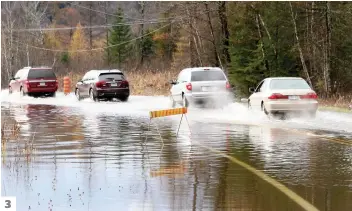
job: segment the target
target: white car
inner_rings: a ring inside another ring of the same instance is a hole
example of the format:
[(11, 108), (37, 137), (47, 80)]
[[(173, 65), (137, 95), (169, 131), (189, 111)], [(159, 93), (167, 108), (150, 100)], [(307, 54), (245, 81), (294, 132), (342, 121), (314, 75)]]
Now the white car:
[(187, 107), (192, 104), (199, 104), (203, 103), (208, 104), (215, 104), (219, 106), (223, 106), (229, 103), (232, 95), (231, 88), (229, 81), (224, 72), (221, 68), (215, 67), (196, 67), (192, 68), (187, 68), (182, 70), (179, 74), (177, 80), (171, 81), (172, 86), (170, 92), (170, 97), (173, 107), (178, 103), (182, 105), (183, 107)]
[(281, 113), (282, 114), (291, 113), (305, 113), (314, 118), (318, 107), (317, 94), (308, 84), (303, 78), (297, 77), (270, 77), (272, 78), (267, 78), (261, 81), (256, 88), (251, 88), (248, 90), (252, 93), (247, 102), (249, 108), (263, 111), (266, 114), (273, 114), (273, 115)]

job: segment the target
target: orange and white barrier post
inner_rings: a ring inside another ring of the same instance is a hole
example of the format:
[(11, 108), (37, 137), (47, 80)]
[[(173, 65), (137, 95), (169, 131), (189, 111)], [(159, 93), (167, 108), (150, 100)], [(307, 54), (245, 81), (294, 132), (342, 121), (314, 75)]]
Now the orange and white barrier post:
[(63, 86), (64, 94), (67, 95), (71, 92), (70, 88), (71, 90), (71, 81), (69, 77), (67, 76), (65, 77), (64, 78), (64, 88)]

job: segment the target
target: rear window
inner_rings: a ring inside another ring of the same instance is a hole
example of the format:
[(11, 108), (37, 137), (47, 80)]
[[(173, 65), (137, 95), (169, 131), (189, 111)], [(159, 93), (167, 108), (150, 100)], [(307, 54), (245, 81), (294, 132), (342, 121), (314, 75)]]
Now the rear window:
[(221, 81), (226, 80), (225, 76), (222, 71), (210, 70), (206, 70), (204, 71), (195, 71), (191, 73), (191, 81)]
[(56, 78), (56, 76), (52, 70), (53, 69), (30, 69), (28, 75), (28, 79), (32, 79), (45, 78)]
[(99, 80), (103, 80), (107, 81), (112, 80), (110, 81), (115, 80), (124, 80), (125, 78), (123, 74), (121, 73), (101, 73), (99, 76)]
[(272, 80), (270, 84), (270, 89), (310, 89), (310, 87), (306, 81), (301, 79), (279, 79), (275, 80)]

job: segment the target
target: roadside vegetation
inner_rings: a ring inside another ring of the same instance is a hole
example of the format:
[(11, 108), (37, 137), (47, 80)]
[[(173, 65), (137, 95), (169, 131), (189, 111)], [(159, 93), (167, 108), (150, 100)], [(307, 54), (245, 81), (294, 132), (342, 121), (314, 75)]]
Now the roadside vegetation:
[(126, 73), (132, 88), (132, 94), (145, 95), (167, 95), (170, 86), (167, 81), (177, 76), (181, 68), (199, 66), (218, 66), (223, 68), (228, 75), (238, 97), (245, 97), (249, 95), (248, 88), (256, 86), (264, 77), (287, 76), (299, 76), (305, 78), (318, 94), (322, 105), (347, 109), (352, 103), (352, 38), (348, 32), (352, 30), (351, 20), (352, 3), (347, 2), (144, 2), (2, 2), (2, 62), (1, 66), (2, 76), (2, 88), (6, 87), (9, 77), (24, 66), (51, 66), (60, 78), (67, 75), (71, 77), (73, 86), (89, 69), (118, 68)]

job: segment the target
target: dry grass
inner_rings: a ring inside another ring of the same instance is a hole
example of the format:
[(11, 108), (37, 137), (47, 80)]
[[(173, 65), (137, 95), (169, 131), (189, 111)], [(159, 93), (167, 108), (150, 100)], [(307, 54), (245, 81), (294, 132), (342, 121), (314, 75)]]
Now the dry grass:
[(1, 141), (3, 145), (11, 139), (17, 139), (17, 138), (19, 135), (20, 131), (20, 127), (19, 123), (13, 120), (13, 121), (8, 120), (4, 119), (0, 121), (2, 122), (1, 130)]
[(324, 109), (340, 111), (352, 111), (352, 95), (348, 95), (344, 96), (334, 96), (330, 98), (320, 99), (319, 100), (319, 105)]
[[(163, 72), (149, 71), (132, 71), (130, 72), (125, 72), (126, 77), (130, 84), (131, 95), (146, 95), (150, 96), (163, 95), (168, 95), (170, 87), (169, 81), (176, 78), (178, 74), (178, 71), (167, 71)], [(73, 93), (76, 84), (83, 76), (83, 74), (76, 74), (70, 73), (66, 75), (71, 79), (71, 90)], [(59, 90), (63, 92), (63, 80), (64, 76), (58, 76), (59, 82)]]

